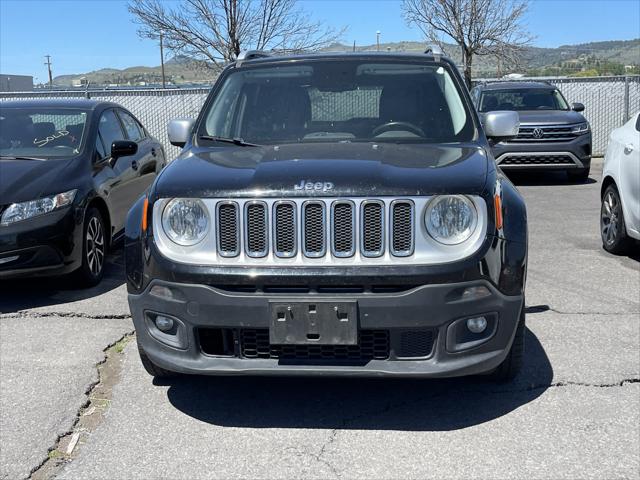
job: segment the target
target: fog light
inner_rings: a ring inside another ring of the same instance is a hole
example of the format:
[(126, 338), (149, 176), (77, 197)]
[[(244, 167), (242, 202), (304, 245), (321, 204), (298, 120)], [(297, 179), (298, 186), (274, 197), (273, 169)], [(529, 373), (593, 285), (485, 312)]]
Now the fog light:
[(467, 320), (466, 324), (469, 331), (477, 334), (481, 333), (486, 329), (487, 325), (487, 320), (483, 317), (477, 317), (475, 318), (471, 318)]
[(157, 328), (161, 331), (165, 332), (169, 331), (173, 328), (174, 324), (174, 323), (173, 319), (164, 316), (158, 315), (155, 319), (155, 324)]

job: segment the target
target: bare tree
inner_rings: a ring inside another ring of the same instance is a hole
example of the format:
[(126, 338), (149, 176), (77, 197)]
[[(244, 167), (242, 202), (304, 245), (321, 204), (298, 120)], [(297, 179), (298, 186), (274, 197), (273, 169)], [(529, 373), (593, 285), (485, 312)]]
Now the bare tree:
[(403, 15), (408, 24), (417, 26), (429, 40), (438, 44), (445, 50), (445, 40), (452, 40), (458, 45), (461, 51), (465, 80), (470, 88), (474, 55), (495, 57), (503, 68), (517, 63), (524, 47), (530, 44), (532, 38), (527, 32), (523, 22), (528, 6), (528, 0), (403, 0)]
[(235, 60), (242, 50), (255, 49), (294, 52), (317, 50), (338, 40), (344, 30), (337, 31), (312, 20), (304, 11), (298, 8), (296, 0), (184, 0), (177, 2), (164, 2), (160, 0), (131, 0), (129, 8), (139, 26), (139, 36), (158, 40), (161, 31), (167, 49), (179, 54), (217, 66), (221, 63)]

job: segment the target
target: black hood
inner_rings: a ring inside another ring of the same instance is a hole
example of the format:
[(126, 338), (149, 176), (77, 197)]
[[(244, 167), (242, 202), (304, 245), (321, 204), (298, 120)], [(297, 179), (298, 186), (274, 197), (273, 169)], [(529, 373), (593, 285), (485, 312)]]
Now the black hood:
[(65, 188), (58, 188), (58, 182), (56, 181), (73, 160), (68, 158), (62, 159), (50, 159), (42, 161), (36, 160), (16, 160), (0, 158), (0, 205), (21, 202), (36, 199), (43, 195), (64, 192)]
[(518, 111), (521, 125), (560, 125), (581, 123), (586, 121), (582, 114), (574, 111), (565, 111), (535, 110), (533, 111)]
[[(416, 196), (448, 192), (478, 194), (484, 190), (489, 162), (484, 150), (476, 145), (457, 146), (396, 144), (382, 143), (376, 145), (369, 143), (317, 143), (258, 147), (202, 148), (193, 147), (165, 168), (156, 185), (155, 197), (199, 197), (206, 198), (235, 197), (350, 196)], [(303, 182), (312, 182), (314, 189), (295, 188)]]

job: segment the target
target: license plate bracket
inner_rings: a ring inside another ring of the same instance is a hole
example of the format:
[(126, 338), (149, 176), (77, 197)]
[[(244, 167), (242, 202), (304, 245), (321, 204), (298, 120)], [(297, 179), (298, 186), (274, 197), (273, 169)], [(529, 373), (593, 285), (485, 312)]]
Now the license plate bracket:
[(337, 302), (315, 301), (303, 302), (271, 301), (270, 306), (270, 327), (269, 332), (271, 344), (284, 345), (356, 345), (358, 326), (357, 301)]

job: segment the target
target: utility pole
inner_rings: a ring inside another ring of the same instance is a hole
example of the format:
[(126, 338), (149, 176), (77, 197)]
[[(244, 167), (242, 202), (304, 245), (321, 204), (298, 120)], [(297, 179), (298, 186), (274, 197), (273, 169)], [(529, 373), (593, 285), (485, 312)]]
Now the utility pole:
[(379, 29), (376, 33), (377, 49), (378, 52), (380, 49), (380, 35), (381, 33)]
[(45, 55), (45, 58), (48, 60), (43, 64), (47, 65), (48, 69), (49, 84), (49, 88), (52, 89), (53, 86), (51, 65), (51, 59), (50, 61), (51, 56), (49, 55)]
[(165, 70), (164, 64), (163, 45), (163, 35), (161, 32), (159, 35), (160, 45), (161, 63), (162, 83), (163, 89), (167, 88), (166, 87)]

